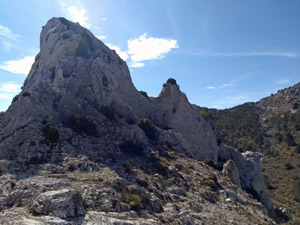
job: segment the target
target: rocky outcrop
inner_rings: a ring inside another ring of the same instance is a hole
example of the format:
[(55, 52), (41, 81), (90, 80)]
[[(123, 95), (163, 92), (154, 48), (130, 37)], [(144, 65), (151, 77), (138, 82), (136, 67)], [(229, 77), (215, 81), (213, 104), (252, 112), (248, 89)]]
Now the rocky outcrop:
[[(239, 174), (239, 178), (241, 182), (241, 187), (259, 201), (271, 212), (273, 211), (273, 206), (269, 198), (269, 195), (261, 173), (261, 167), (262, 157), (260, 153), (256, 153), (248, 151), (244, 153), (241, 153), (237, 150), (231, 147), (221, 144), (219, 152), (219, 166), (223, 166), (224, 164), (225, 174), (227, 169), (228, 171), (229, 164), (233, 164), (233, 171), (235, 164)], [(236, 173), (232, 178), (232, 179), (237, 181)]]
[(36, 214), (51, 215), (64, 219), (78, 217), (83, 216), (85, 213), (83, 206), (81, 194), (78, 191), (69, 189), (63, 189), (55, 191), (50, 191), (42, 193), (35, 198), (31, 207), (32, 212)]

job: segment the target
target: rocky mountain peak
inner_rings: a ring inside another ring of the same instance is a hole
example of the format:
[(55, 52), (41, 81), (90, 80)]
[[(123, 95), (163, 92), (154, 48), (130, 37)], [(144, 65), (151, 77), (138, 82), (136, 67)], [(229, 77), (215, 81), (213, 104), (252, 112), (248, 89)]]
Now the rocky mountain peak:
[[(83, 216), (84, 212), (81, 195), (87, 200), (87, 208), (94, 210), (105, 206), (107, 211), (118, 212), (128, 215), (129, 210), (141, 210), (148, 215), (168, 209), (167, 202), (180, 202), (179, 196), (192, 200), (204, 197), (209, 204), (215, 203), (220, 199), (225, 202), (225, 196), (230, 196), (242, 204), (250, 204), (246, 197), (221, 192), (219, 181), (225, 186), (231, 185), (224, 180), (220, 171), (216, 171), (198, 160), (206, 161), (216, 169), (222, 169), (228, 160), (233, 160), (229, 167), (235, 169), (234, 173), (225, 172), (236, 175), (234, 179), (241, 189), (253, 194), (265, 206), (255, 205), (260, 210), (267, 208), (271, 213), (272, 207), (260, 171), (260, 163), (253, 159), (260, 156), (255, 153), (243, 155), (233, 148), (218, 145), (211, 125), (200, 116), (201, 107), (190, 104), (187, 97), (180, 89), (175, 79), (168, 79), (157, 98), (150, 98), (145, 94), (138, 92), (132, 82), (127, 65), (117, 54), (106, 46), (89, 31), (77, 24), (62, 18), (51, 18), (42, 29), (40, 41), (40, 51), (37, 56), (20, 94), (15, 97), (10, 107), (4, 114), (0, 114), (0, 176), (4, 175), (2, 184), (15, 178), (17, 189), (8, 188), (4, 198), (0, 197), (0, 212), (16, 204), (25, 207), (31, 212), (44, 215), (50, 215), (64, 219)], [(210, 186), (210, 192), (215, 191), (221, 198), (213, 195), (198, 194), (202, 187), (201, 180)], [(63, 199), (67, 208), (57, 211), (56, 199)], [(45, 180), (33, 193), (31, 184), (37, 180)], [(60, 179), (46, 179), (57, 174), (63, 178), (65, 173), (70, 182), (65, 182)], [(195, 177), (186, 177), (178, 173), (179, 170), (201, 179), (200, 184)], [(192, 173), (184, 166), (194, 162), (195, 166)], [(159, 224), (152, 215), (146, 224)], [(195, 225), (201, 223), (201, 219), (191, 219)], [(90, 171), (98, 174), (95, 179), (90, 177)], [(210, 177), (202, 180), (202, 168), (206, 171), (203, 175)], [(179, 223), (190, 223), (182, 217)], [(194, 211), (199, 213), (202, 209), (198, 208)], [(162, 181), (169, 179), (168, 184)], [(8, 209), (8, 213), (16, 212)], [(84, 172), (84, 178), (79, 177)], [(103, 182), (99, 184), (100, 176)], [(27, 193), (22, 192), (26, 187)]]

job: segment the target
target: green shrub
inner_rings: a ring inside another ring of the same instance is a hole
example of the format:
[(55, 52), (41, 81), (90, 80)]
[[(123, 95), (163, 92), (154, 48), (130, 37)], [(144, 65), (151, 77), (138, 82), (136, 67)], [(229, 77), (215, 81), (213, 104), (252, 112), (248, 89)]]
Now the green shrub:
[(287, 224), (288, 225), (300, 225), (300, 220), (289, 220)]
[(124, 164), (125, 172), (128, 173), (131, 171), (132, 167), (131, 163), (130, 162), (127, 162)]
[(295, 168), (294, 167), (291, 163), (287, 163), (286, 162), (285, 167), (287, 170), (291, 170)]
[(14, 181), (10, 181), (10, 184), (12, 189), (16, 186), (16, 182)]
[(33, 204), (29, 203), (31, 204), (28, 204), (25, 208), (27, 212), (31, 214), (35, 214), (35, 210)]
[(70, 128), (75, 132), (78, 134), (82, 134), (84, 133), (89, 136), (95, 136), (98, 134), (96, 125), (94, 123), (91, 119), (88, 118), (84, 115), (80, 114), (76, 114), (68, 119), (66, 123), (66, 126)]
[(215, 169), (216, 170), (218, 170), (218, 165), (212, 160), (206, 160), (205, 163), (209, 166)]
[(122, 189), (121, 198), (123, 202), (129, 204), (130, 208), (134, 210), (138, 210), (140, 207), (142, 200), (141, 196), (137, 193), (134, 193), (129, 190), (127, 186)]
[(169, 172), (169, 168), (171, 165), (170, 161), (165, 158), (161, 157), (155, 157), (153, 160), (153, 167), (156, 169), (157, 173), (162, 174), (160, 175), (166, 176), (168, 175), (170, 171)]
[(139, 91), (140, 94), (147, 98), (148, 98), (148, 96), (147, 92), (143, 91)]
[(270, 149), (266, 149), (268, 150), (264, 151), (264, 155), (274, 156), (275, 157), (279, 156), (279, 153), (277, 149), (273, 147), (270, 147)]
[(293, 190), (294, 194), (294, 199), (299, 202), (300, 202), (300, 179), (297, 179), (299, 180), (295, 180), (297, 181), (295, 182)]
[(276, 143), (280, 144), (283, 140), (283, 137), (281, 133), (278, 132), (276, 133), (275, 134)]
[(299, 103), (297, 102), (296, 101), (293, 105), (293, 109), (296, 110), (299, 108)]
[(210, 110), (206, 107), (202, 107), (199, 114), (200, 114), (200, 116), (204, 118), (206, 120), (211, 120), (213, 116), (213, 114), (211, 110)]
[(138, 125), (145, 133), (148, 138), (152, 140), (155, 140), (157, 135), (156, 134), (156, 130), (154, 126), (154, 125), (151, 120), (147, 119), (141, 119), (140, 121), (139, 119)]
[(300, 145), (299, 143), (295, 149), (295, 152), (299, 154), (300, 154)]
[(59, 130), (55, 127), (49, 124), (47, 125), (43, 128), (43, 133), (45, 137), (46, 140), (52, 142), (50, 143), (54, 143), (58, 141), (60, 137), (60, 135)]
[(295, 139), (294, 141), (294, 137), (290, 132), (286, 132), (288, 133), (285, 133), (284, 138), (285, 142), (289, 145), (287, 146), (296, 146)]

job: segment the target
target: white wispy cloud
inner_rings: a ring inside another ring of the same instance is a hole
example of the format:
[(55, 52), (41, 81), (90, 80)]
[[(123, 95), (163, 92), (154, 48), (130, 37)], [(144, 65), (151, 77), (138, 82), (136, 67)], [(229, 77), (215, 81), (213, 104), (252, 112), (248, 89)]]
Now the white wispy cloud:
[(134, 68), (143, 67), (145, 66), (145, 63), (137, 62), (132, 62), (129, 66)]
[(6, 83), (2, 83), (0, 86), (0, 90), (1, 92), (12, 93), (16, 93), (20, 92), (21, 88), (21, 85), (17, 84), (13, 82), (10, 82)]
[(281, 85), (285, 85), (289, 84), (291, 80), (289, 79), (282, 79), (275, 81), (276, 84)]
[(104, 17), (103, 19), (102, 17), (102, 21), (107, 21), (108, 18)]
[(101, 30), (102, 29), (98, 26), (93, 26), (93, 28), (97, 30)]
[(0, 26), (0, 36), (2, 36), (9, 39), (14, 40), (15, 40), (20, 37), (20, 35), (13, 33), (8, 27), (1, 25)]
[(296, 58), (300, 56), (300, 54), (293, 52), (281, 52), (271, 51), (253, 52), (200, 52), (194, 51), (196, 52), (190, 54), (199, 56), (208, 57), (264, 57), (268, 56), (273, 57), (281, 57)]
[(107, 43), (105, 44), (111, 49), (116, 51), (116, 52), (120, 57), (121, 58), (125, 61), (127, 60), (129, 56), (128, 55), (126, 51), (121, 51), (121, 49), (117, 46)]
[(0, 68), (4, 70), (8, 71), (12, 73), (21, 74), (27, 75), (29, 72), (34, 61), (35, 57), (33, 56), (27, 56), (23, 58), (18, 60), (12, 60), (3, 62), (0, 64)]
[(98, 39), (102, 40), (107, 38), (108, 37), (104, 35), (100, 35), (95, 37), (99, 38)]
[(210, 89), (214, 92), (218, 92), (224, 90), (224, 89), (227, 90), (233, 89), (234, 87), (239, 85), (239, 83), (244, 81), (250, 77), (257, 75), (257, 73), (255, 70), (254, 72), (250, 72), (245, 74), (240, 75), (233, 79), (228, 81), (228, 82), (213, 86), (208, 86), (205, 88)]
[(0, 93), (0, 99), (5, 100), (11, 100), (14, 96), (15, 95), (4, 93)]
[(11, 48), (15, 47), (15, 44), (13, 44), (14, 41), (18, 41), (16, 40), (21, 36), (13, 32), (7, 27), (0, 24), (0, 38), (1, 44), (6, 51), (10, 51), (11, 49)]
[(88, 29), (92, 26), (91, 25), (89, 18), (86, 14), (87, 13), (85, 9), (81, 8), (82, 9), (75, 7), (77, 6), (69, 6), (68, 9), (68, 11), (70, 15), (71, 16), (73, 21), (76, 22), (80, 23), (80, 24)]
[(17, 84), (13, 82), (7, 82), (9, 83), (4, 83), (0, 84), (0, 99), (3, 100), (11, 100), (14, 96), (17, 93), (21, 91), (21, 85)]
[(128, 52), (131, 56), (131, 60), (136, 62), (154, 59), (158, 59), (163, 57), (174, 48), (178, 48), (177, 40), (160, 38), (147, 37), (146, 33), (137, 38), (128, 40)]

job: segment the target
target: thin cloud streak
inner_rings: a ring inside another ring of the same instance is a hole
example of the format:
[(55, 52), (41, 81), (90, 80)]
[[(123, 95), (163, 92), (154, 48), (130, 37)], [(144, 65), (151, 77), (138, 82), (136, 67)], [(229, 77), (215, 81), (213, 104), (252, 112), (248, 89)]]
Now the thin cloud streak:
[(0, 85), (0, 90), (1, 92), (16, 93), (21, 91), (21, 85), (17, 84), (13, 82), (7, 82), (9, 83), (4, 83)]
[(95, 37), (101, 40), (106, 39), (108, 37), (104, 35), (99, 35)]
[(205, 88), (210, 89), (214, 92), (218, 92), (224, 89), (227, 89), (232, 88), (238, 84), (240, 82), (256, 74), (256, 72), (250, 72), (252, 73), (247, 73), (238, 77), (237, 77), (234, 79), (233, 79), (226, 83), (222, 83), (221, 85), (209, 86)]
[(193, 53), (192, 51), (191, 55), (206, 57), (283, 57), (294, 58), (298, 58), (300, 55), (294, 52), (280, 52), (267, 51), (263, 52), (195, 52)]
[[(4, 93), (0, 93), (0, 99), (5, 100), (11, 100), (14, 96), (15, 95)], [(1, 109), (0, 111), (1, 113)]]
[(19, 74), (27, 75), (29, 72), (34, 61), (35, 57), (33, 56), (27, 56), (23, 58), (18, 60), (13, 60), (2, 62), (0, 65), (0, 69), (2, 69), (8, 71), (12, 73)]
[(15, 40), (20, 37), (20, 35), (16, 34), (13, 33), (8, 27), (1, 25), (0, 26), (0, 36), (2, 36), (12, 40)]
[(144, 67), (145, 65), (145, 63), (136, 62), (132, 62), (129, 66), (130, 67), (136, 68), (140, 67)]

